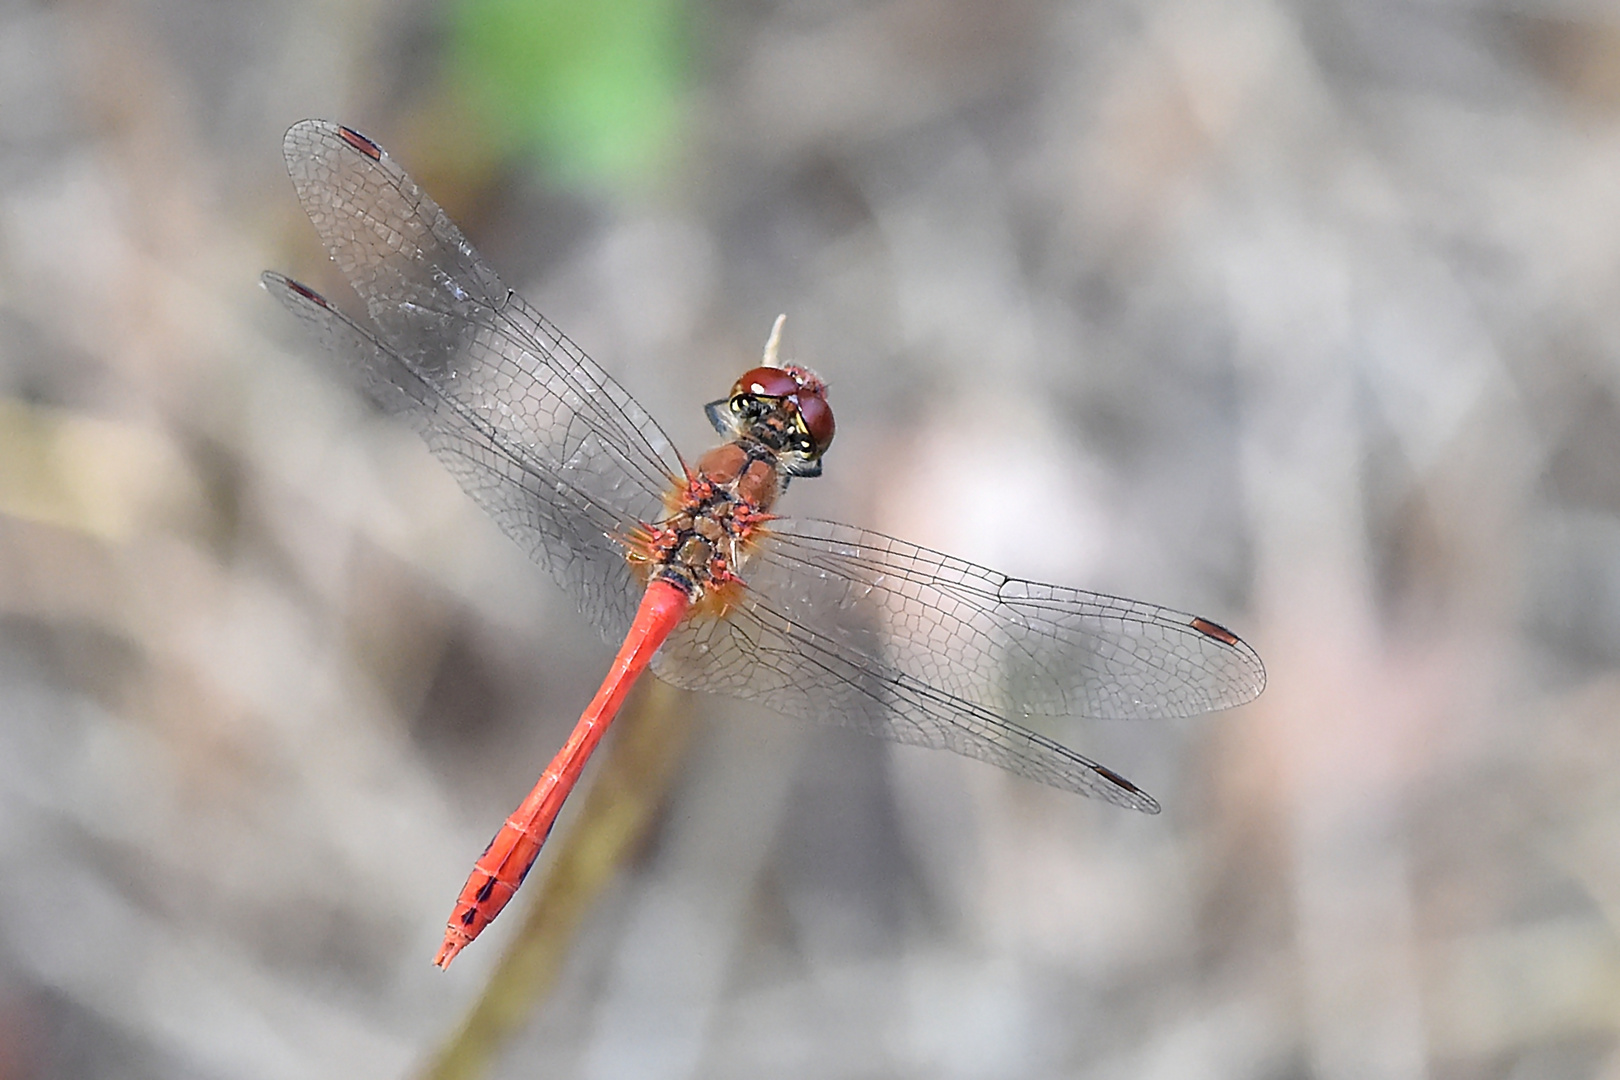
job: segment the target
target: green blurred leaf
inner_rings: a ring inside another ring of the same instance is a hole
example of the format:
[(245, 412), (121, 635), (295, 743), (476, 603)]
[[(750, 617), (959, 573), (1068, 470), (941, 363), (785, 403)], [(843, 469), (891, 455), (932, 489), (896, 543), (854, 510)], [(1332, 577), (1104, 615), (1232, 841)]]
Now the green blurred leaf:
[(456, 0), (452, 6), (451, 77), (472, 106), (491, 141), (501, 150), (541, 151), (554, 174), (573, 181), (634, 180), (652, 171), (671, 146), (679, 121), (688, 58), (684, 0)]

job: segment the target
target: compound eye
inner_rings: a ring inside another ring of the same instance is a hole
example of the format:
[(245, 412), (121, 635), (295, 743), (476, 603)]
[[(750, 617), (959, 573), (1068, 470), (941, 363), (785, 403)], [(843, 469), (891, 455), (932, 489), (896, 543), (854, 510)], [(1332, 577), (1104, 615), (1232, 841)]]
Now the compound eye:
[(798, 398), (798, 412), (813, 445), (809, 456), (818, 457), (827, 450), (835, 435), (835, 422), (831, 408), (821, 395), (801, 392)]
[(781, 398), (796, 394), (799, 390), (799, 384), (788, 371), (779, 368), (759, 367), (749, 371), (739, 378), (733, 388), (733, 396), (740, 394), (749, 394), (767, 397)]

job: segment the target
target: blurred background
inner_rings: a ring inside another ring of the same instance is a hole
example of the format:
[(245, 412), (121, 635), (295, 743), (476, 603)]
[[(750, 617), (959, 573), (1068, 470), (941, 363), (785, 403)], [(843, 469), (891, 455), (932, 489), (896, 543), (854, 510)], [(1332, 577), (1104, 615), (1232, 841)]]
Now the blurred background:
[(1073, 742), (1159, 796), (1154, 819), (1045, 789), (953, 755), (893, 747), (701, 696), (675, 698), (693, 733), (649, 834), (579, 926), (553, 990), (491, 1059), (492, 1075), (593, 1077), (1620, 1078), (1620, 9), (1594, 0), (707, 0), (449, 0), (443, 2), (0, 1), (0, 922), (0, 1078), (412, 1076), (451, 1038), (521, 924), (526, 895), (444, 975), (428, 964), (471, 861), (562, 740), (612, 654), (406, 431), (384, 421), (300, 342), (255, 275), (276, 267), (341, 293), (283, 171), (281, 132), (303, 116), (339, 118), (383, 143), (451, 213), (493, 264), (629, 387), (689, 453), (713, 440), (700, 409), (754, 363), (774, 315), (788, 312), (784, 352), (827, 377), (840, 428), (823, 479), (794, 485), (786, 509), (870, 526), (1004, 569), (1199, 611), (1255, 643), (1271, 673), (1263, 698), (1231, 713), (1165, 724), (1077, 722)]

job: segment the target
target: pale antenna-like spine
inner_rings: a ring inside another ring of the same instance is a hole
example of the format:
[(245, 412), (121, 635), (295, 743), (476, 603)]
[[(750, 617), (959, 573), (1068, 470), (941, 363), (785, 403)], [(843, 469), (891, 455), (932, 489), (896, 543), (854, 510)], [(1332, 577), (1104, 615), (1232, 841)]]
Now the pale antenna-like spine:
[(784, 312), (776, 317), (764, 348), (762, 366), (776, 368), (781, 367), (778, 357), (781, 335), (786, 316)]

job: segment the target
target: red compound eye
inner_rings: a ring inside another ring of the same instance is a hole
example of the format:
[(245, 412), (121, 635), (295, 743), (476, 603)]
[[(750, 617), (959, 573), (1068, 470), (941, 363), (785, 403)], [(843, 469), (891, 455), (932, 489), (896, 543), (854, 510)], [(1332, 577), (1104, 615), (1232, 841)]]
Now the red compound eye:
[(732, 395), (749, 394), (768, 397), (789, 397), (799, 392), (799, 384), (786, 369), (766, 367), (759, 367), (749, 371), (739, 378), (733, 388)]
[(814, 394), (801, 392), (798, 398), (798, 411), (814, 444), (814, 451), (811, 456), (818, 457), (826, 451), (834, 437), (835, 425), (833, 413), (829, 405), (819, 393)]

